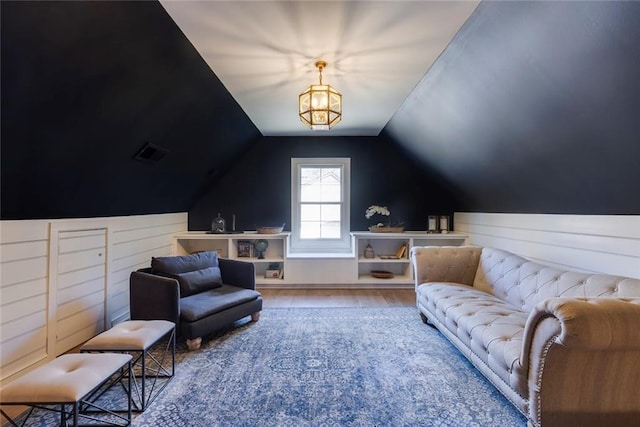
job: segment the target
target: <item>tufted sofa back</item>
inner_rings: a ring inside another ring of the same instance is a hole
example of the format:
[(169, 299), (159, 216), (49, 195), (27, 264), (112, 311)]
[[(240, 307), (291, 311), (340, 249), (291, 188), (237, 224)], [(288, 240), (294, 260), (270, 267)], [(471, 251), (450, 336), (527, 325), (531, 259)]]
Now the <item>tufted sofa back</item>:
[(505, 251), (497, 249), (484, 247), (482, 251), (474, 281), (473, 286), (496, 296), (525, 311), (530, 312), (537, 303), (551, 297), (569, 297), (576, 298), (599, 297), (640, 297), (640, 280), (617, 276), (560, 270), (542, 265)]
[(478, 266), (482, 249), (481, 247), (465, 246), (446, 246), (442, 247), (434, 246), (427, 246), (423, 247), (418, 246), (411, 248), (410, 256), (415, 270), (416, 286), (428, 282), (450, 282), (463, 284), (471, 286), (473, 282)]

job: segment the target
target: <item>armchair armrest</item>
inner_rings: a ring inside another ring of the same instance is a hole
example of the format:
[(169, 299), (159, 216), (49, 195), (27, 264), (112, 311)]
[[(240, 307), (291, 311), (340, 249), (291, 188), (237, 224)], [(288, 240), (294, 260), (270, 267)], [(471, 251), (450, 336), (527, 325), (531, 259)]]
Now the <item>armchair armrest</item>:
[(180, 313), (180, 295), (179, 284), (177, 280), (170, 278), (156, 275), (141, 271), (133, 271), (130, 276), (130, 316), (132, 320), (167, 320), (173, 322), (178, 325)]
[(234, 286), (248, 289), (255, 290), (256, 286), (255, 279), (255, 268), (254, 264), (250, 262), (223, 258), (218, 258), (223, 283)]
[(463, 284), (472, 286), (478, 266), (482, 249), (481, 247), (467, 246), (424, 246), (411, 248), (410, 257), (415, 274), (415, 282), (416, 287), (427, 282), (450, 282)]

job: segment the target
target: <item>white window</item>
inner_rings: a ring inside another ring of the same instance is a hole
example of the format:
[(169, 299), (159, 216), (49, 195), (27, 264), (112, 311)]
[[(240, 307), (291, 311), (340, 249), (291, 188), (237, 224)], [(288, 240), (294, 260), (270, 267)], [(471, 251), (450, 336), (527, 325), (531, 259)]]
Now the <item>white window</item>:
[(290, 253), (326, 253), (335, 254), (351, 252), (351, 241), (349, 219), (349, 206), (350, 158), (292, 158), (291, 164), (292, 170), (292, 232), (290, 248)]

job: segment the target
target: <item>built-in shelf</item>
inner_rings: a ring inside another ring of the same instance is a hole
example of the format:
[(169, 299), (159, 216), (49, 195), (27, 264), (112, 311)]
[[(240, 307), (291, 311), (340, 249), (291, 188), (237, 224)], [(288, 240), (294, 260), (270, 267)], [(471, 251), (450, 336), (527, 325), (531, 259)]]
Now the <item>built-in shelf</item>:
[[(400, 284), (409, 285), (414, 283), (413, 272), (409, 258), (410, 248), (416, 246), (438, 246), (461, 245), (465, 244), (467, 236), (459, 233), (433, 234), (419, 231), (415, 232), (389, 233), (363, 232), (355, 232), (351, 234), (355, 237), (356, 245), (357, 261), (355, 271), (358, 283), (377, 284)], [(371, 276), (371, 271), (388, 271), (393, 274), (393, 278), (379, 278)], [(402, 245), (406, 248), (398, 259), (380, 258), (387, 256), (395, 256)], [(373, 250), (373, 258), (365, 258), (365, 249), (369, 244)]]
[[(252, 262), (256, 268), (256, 284), (277, 283), (284, 281), (286, 270), (286, 243), (289, 233), (268, 234), (248, 233), (220, 234), (214, 234), (201, 231), (191, 231), (173, 236), (175, 238), (175, 254), (187, 254), (205, 250), (216, 250), (220, 257), (242, 260)], [(270, 278), (265, 276), (271, 264), (278, 263), (282, 273), (280, 278)], [(267, 240), (268, 246), (263, 254), (264, 258), (258, 258), (255, 248), (255, 242), (260, 239)], [(241, 248), (243, 242), (249, 249), (248, 256), (243, 255)]]
[[(351, 256), (332, 259), (325, 254), (321, 257), (307, 257), (287, 256), (287, 246), (290, 233), (266, 234), (249, 233), (235, 234), (210, 234), (203, 231), (192, 231), (174, 235), (175, 254), (187, 254), (207, 250), (217, 250), (220, 257), (252, 262), (256, 270), (256, 283), (265, 287), (322, 286), (337, 285), (408, 287), (414, 282), (412, 269), (409, 258), (410, 248), (414, 246), (445, 246), (462, 245), (466, 243), (467, 236), (459, 233), (439, 234), (428, 234), (424, 231), (393, 233), (351, 232), (354, 247)], [(268, 246), (264, 254), (264, 259), (257, 258), (254, 244), (257, 239), (267, 240)], [(267, 278), (267, 271), (276, 262), (283, 273), (280, 278)], [(381, 255), (396, 255), (399, 247), (406, 244), (406, 250), (400, 259), (381, 259)], [(375, 269), (393, 273), (393, 278), (377, 278), (370, 275)], [(372, 245), (374, 252), (374, 258), (364, 258), (364, 249), (367, 244)], [(252, 250), (245, 257), (247, 244)]]

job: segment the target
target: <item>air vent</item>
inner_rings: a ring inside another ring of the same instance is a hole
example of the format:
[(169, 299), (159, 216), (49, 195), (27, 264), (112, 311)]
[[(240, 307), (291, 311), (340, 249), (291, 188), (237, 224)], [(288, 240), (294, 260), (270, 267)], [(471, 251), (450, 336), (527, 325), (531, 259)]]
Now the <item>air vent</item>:
[(133, 159), (147, 163), (155, 163), (159, 161), (167, 154), (169, 150), (156, 145), (151, 143), (145, 143), (142, 147), (136, 154)]

